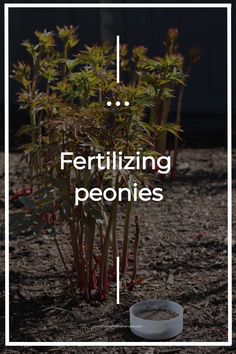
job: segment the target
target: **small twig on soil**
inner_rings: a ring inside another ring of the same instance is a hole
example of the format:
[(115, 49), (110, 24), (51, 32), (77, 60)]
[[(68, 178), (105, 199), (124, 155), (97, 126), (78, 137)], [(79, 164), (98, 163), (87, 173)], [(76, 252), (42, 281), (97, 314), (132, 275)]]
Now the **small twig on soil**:
[(133, 269), (132, 280), (135, 280), (137, 274), (138, 260), (138, 254), (139, 244), (140, 232), (138, 216), (136, 214), (135, 219), (135, 226), (136, 230), (135, 234), (134, 251), (134, 265)]
[(71, 275), (65, 261), (62, 253), (57, 240), (56, 237), (57, 236), (54, 236), (54, 240), (59, 254), (62, 262), (64, 266), (69, 279), (71, 279)]
[(42, 310), (43, 312), (47, 312), (46, 311), (50, 313), (58, 312), (58, 310), (62, 311), (63, 312), (67, 312), (67, 310), (57, 306), (49, 306), (51, 307), (47, 307)]
[(190, 305), (195, 307), (206, 314), (208, 316), (212, 318), (212, 315), (206, 310), (205, 310), (203, 306), (200, 306), (196, 304), (192, 304)]
[(179, 349), (174, 348), (176, 349), (172, 349), (165, 351), (160, 351), (160, 354), (170, 354), (179, 353)]

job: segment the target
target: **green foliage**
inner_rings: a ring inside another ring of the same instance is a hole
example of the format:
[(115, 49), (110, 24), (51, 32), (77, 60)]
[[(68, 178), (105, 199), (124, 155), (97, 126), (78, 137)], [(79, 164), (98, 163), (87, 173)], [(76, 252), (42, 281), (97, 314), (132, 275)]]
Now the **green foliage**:
[[(92, 171), (77, 171), (68, 166), (64, 170), (60, 170), (60, 153), (64, 151), (72, 151), (77, 155), (87, 156), (106, 151), (119, 151), (132, 155), (139, 151), (143, 154), (157, 155), (157, 143), (162, 134), (170, 133), (178, 136), (180, 125), (168, 123), (164, 107), (175, 95), (175, 89), (180, 85), (184, 85), (185, 77), (183, 70), (183, 57), (175, 51), (174, 33), (170, 33), (167, 42), (167, 54), (163, 57), (148, 58), (147, 49), (143, 47), (134, 48), (130, 59), (127, 46), (122, 44), (120, 53), (121, 61), (121, 74), (126, 73), (128, 84), (123, 81), (118, 85), (116, 81), (115, 49), (108, 43), (86, 47), (78, 52), (76, 48), (79, 42), (76, 28), (67, 26), (62, 28), (58, 27), (56, 32), (35, 32), (36, 44), (27, 41), (22, 42), (31, 58), (29, 63), (19, 62), (13, 66), (12, 78), (21, 84), (21, 90), (18, 95), (19, 107), (28, 111), (31, 123), (22, 126), (18, 134), (28, 134), (32, 142), (21, 147), (31, 169), (33, 193), (30, 197), (23, 197), (21, 201), (29, 212), (26, 216), (18, 215), (11, 223), (12, 231), (31, 228), (37, 236), (46, 231), (55, 236), (55, 224), (66, 223), (70, 229), (71, 243), (73, 255), (72, 276), (75, 272), (76, 283), (89, 302), (93, 293), (102, 299), (106, 298), (114, 275), (116, 256), (121, 252), (118, 248), (116, 227), (118, 210), (118, 204), (116, 200), (108, 206), (105, 202), (81, 202), (78, 206), (74, 206), (74, 189), (78, 186), (90, 189), (95, 185), (101, 189), (110, 186), (121, 187), (130, 186), (134, 181), (140, 185), (153, 185), (155, 176), (143, 171), (112, 171), (98, 171), (94, 165)], [(131, 215), (132, 203), (127, 203), (122, 250), (122, 272), (126, 273), (129, 242), (129, 226)], [(130, 101), (129, 107), (106, 107), (106, 100)], [(64, 264), (63, 255), (59, 252)]]

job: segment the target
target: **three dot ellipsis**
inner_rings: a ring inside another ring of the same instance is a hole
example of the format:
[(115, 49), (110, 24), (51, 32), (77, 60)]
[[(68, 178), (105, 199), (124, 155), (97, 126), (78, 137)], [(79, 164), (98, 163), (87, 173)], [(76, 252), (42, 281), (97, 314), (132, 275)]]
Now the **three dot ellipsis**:
[[(112, 106), (112, 102), (111, 101), (107, 101), (106, 104), (109, 108), (110, 107)], [(121, 104), (121, 102), (120, 101), (116, 101), (115, 104), (118, 108)], [(129, 105), (129, 101), (125, 101), (124, 104), (124, 106), (128, 107)]]

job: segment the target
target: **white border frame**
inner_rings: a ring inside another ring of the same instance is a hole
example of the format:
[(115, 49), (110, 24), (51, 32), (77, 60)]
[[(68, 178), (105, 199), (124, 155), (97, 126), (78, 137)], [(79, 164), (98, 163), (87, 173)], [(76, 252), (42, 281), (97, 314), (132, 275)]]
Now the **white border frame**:
[[(162, 3), (158, 4), (150, 3), (129, 4), (121, 3), (89, 3), (85, 4), (65, 3), (54, 4), (48, 3), (4, 3), (4, 47), (5, 51), (4, 58), (4, 69), (5, 73), (4, 78), (5, 100), (5, 346), (12, 346), (84, 346), (148, 346), (152, 347), (157, 346), (161, 346), (165, 347), (169, 346), (176, 347), (181, 346), (186, 347), (190, 346), (197, 347), (209, 346), (216, 347), (232, 345), (232, 156), (232, 140), (231, 136), (232, 132), (232, 124), (231, 120), (232, 108), (232, 79), (231, 81), (232, 65), (231, 56), (232, 52), (231, 43), (232, 43), (231, 32), (231, 3), (206, 3), (166, 4)], [(9, 316), (10, 312), (9, 303), (9, 31), (9, 8), (223, 8), (227, 9), (227, 166), (227, 180), (228, 186), (227, 188), (228, 196), (227, 200), (228, 206), (227, 220), (228, 224), (228, 342), (14, 342), (10, 341), (10, 329)]]

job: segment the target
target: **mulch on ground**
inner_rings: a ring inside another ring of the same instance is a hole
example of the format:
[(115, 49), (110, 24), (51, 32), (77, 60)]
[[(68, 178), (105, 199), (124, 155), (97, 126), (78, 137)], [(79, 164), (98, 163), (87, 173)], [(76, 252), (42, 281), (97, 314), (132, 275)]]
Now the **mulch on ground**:
[[(138, 301), (156, 298), (178, 301), (184, 308), (184, 329), (181, 335), (171, 340), (187, 342), (198, 341), (227, 341), (227, 288), (228, 284), (227, 273), (227, 158), (225, 149), (192, 150), (187, 148), (179, 157), (179, 172), (176, 180), (163, 182), (164, 200), (160, 202), (137, 203), (132, 216), (130, 235), (130, 248), (132, 249), (134, 237), (134, 215), (138, 214), (140, 219), (141, 243), (139, 253), (138, 275), (143, 281), (132, 291), (122, 288), (120, 292), (120, 305), (116, 305), (116, 283), (111, 287), (108, 301), (101, 303), (97, 301), (87, 304), (82, 300), (75, 302), (72, 298), (66, 275), (53, 240), (46, 235), (36, 240), (29, 232), (10, 239), (10, 332), (12, 341), (79, 341), (140, 342), (144, 340), (133, 335), (129, 328), (129, 307)], [(6, 353), (26, 353), (47, 352), (70, 353), (141, 353), (209, 353), (216, 350), (211, 348), (174, 348), (170, 346), (165, 348), (139, 348), (119, 347), (75, 348), (71, 347), (63, 348), (21, 348), (8, 349)], [(19, 154), (10, 154), (10, 183), (11, 195), (22, 186), (22, 175), (27, 186), (28, 169), (19, 163)], [(58, 227), (57, 239), (68, 263), (72, 262), (68, 230), (64, 227)], [(0, 248), (4, 251), (3, 228), (1, 228)], [(123, 221), (122, 216), (117, 227), (121, 238)], [(3, 171), (0, 172), (1, 187), (3, 187)], [(12, 204), (11, 212), (21, 209)], [(217, 348), (217, 353), (223, 353), (227, 349)], [(2, 309), (4, 302), (3, 287), (1, 299)], [(3, 202), (0, 210), (3, 218)], [(132, 268), (132, 262), (128, 265)]]

